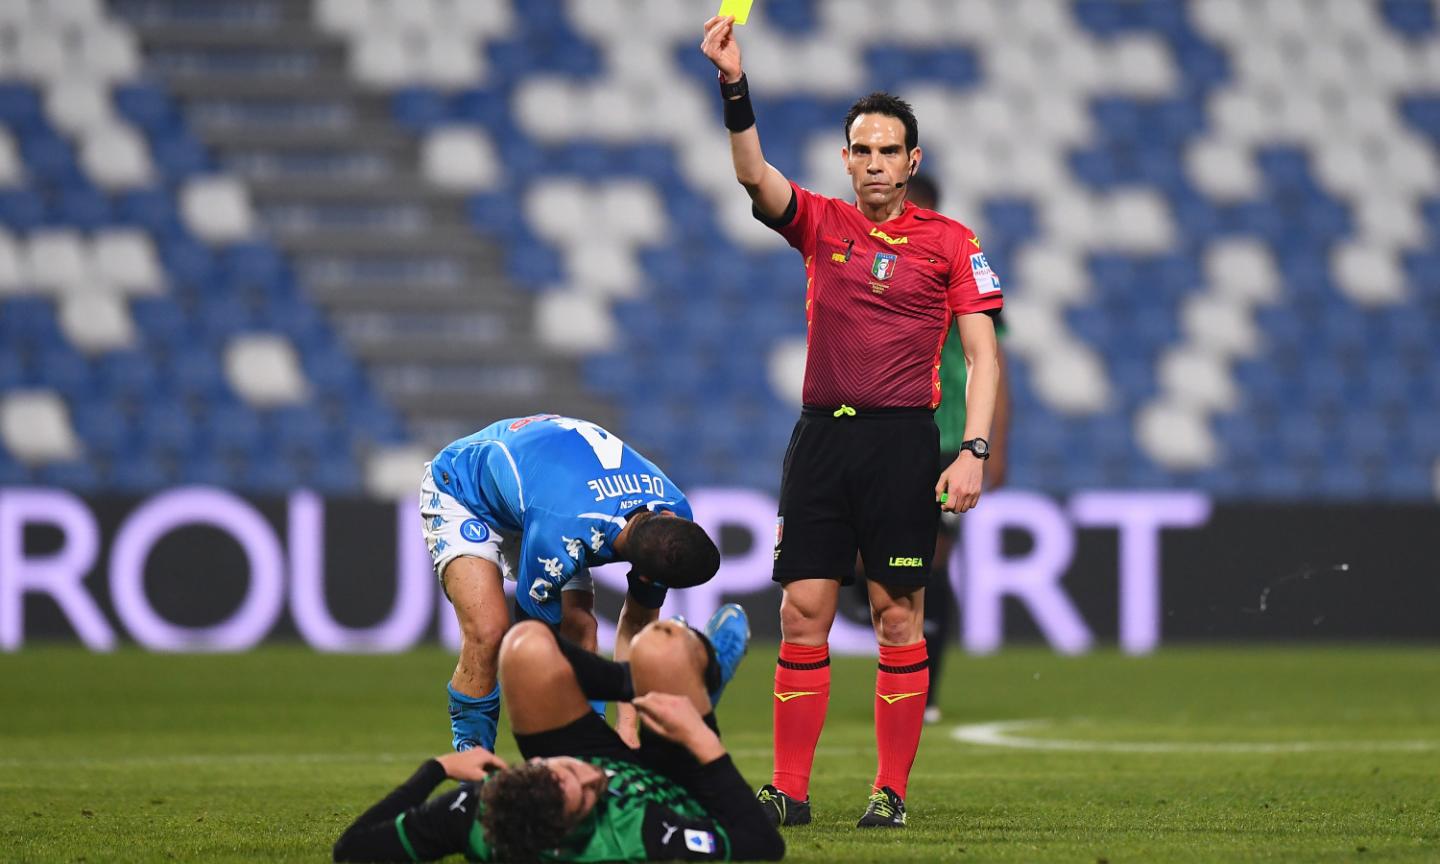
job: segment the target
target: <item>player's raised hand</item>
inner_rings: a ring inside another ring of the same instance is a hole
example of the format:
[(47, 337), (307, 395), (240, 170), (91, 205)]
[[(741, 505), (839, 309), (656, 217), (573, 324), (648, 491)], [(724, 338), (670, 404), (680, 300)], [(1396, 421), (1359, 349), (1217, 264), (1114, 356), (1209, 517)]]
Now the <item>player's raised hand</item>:
[(475, 747), (465, 751), (449, 753), (435, 758), (444, 768), (448, 778), (460, 781), (477, 781), (484, 778), (491, 771), (507, 768), (507, 762), (484, 748)]
[(733, 83), (739, 80), (742, 75), (740, 48), (733, 30), (734, 22), (733, 16), (715, 16), (706, 22), (701, 47), (703, 53), (718, 69), (727, 83)]

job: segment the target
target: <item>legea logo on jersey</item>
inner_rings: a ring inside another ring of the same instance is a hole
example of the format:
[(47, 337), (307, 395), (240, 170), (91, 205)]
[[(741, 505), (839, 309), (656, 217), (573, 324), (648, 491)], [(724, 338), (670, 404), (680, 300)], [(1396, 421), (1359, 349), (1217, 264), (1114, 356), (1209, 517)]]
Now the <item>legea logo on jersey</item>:
[(872, 264), (872, 275), (878, 280), (887, 280), (892, 276), (899, 257), (893, 253), (882, 253), (877, 253)]
[(467, 540), (474, 543), (483, 543), (489, 538), (490, 534), (488, 526), (476, 519), (469, 519), (462, 523), (460, 530), (461, 535)]

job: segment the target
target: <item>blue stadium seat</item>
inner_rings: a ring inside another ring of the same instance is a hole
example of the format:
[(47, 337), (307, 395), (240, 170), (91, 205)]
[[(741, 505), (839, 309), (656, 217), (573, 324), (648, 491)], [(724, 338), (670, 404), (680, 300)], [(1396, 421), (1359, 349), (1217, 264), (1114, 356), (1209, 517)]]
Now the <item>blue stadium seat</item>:
[(1433, 37), (1436, 31), (1436, 12), (1432, 4), (1413, 0), (1381, 0), (1380, 9), (1383, 18), (1395, 32), (1411, 40), (1418, 41)]
[(131, 494), (144, 494), (173, 484), (178, 477), (173, 465), (155, 454), (143, 452), (129, 454), (126, 458), (116, 460), (110, 467), (109, 485), (118, 491)]
[(61, 187), (51, 218), (55, 223), (75, 227), (89, 231), (108, 225), (115, 219), (109, 198), (87, 182), (70, 182)]
[(157, 167), (171, 180), (182, 180), (192, 175), (210, 171), (213, 167), (206, 149), (193, 135), (182, 129), (170, 129), (157, 132), (151, 139), (152, 155)]
[(38, 471), (38, 482), (43, 485), (58, 487), (74, 492), (87, 493), (94, 492), (102, 486), (104, 479), (97, 465), (86, 458), (74, 461), (57, 463), (41, 467)]
[(143, 84), (122, 84), (115, 88), (114, 99), (119, 115), (150, 135), (173, 131), (181, 121), (168, 94), (160, 88)]
[(48, 211), (44, 198), (37, 192), (31, 189), (21, 188), (0, 190), (0, 222), (13, 230), (29, 230), (37, 227), (46, 222), (48, 218)]
[(444, 94), (434, 89), (423, 87), (407, 87), (399, 90), (391, 97), (391, 113), (397, 123), (411, 133), (422, 133), (450, 119), (450, 107)]

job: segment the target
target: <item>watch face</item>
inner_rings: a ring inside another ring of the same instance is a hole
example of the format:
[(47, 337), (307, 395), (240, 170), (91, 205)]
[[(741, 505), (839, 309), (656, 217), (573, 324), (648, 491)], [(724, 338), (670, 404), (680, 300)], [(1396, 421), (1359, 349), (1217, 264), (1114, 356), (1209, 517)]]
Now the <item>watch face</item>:
[(988, 443), (983, 439), (973, 439), (970, 443), (972, 451), (975, 455), (984, 457), (989, 451)]

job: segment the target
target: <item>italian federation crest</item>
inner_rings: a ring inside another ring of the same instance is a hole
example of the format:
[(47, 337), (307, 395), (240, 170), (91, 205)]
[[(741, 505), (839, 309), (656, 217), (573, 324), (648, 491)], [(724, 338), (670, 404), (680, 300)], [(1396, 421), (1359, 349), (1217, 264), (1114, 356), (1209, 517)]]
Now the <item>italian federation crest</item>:
[(871, 271), (874, 278), (882, 281), (887, 280), (893, 275), (898, 259), (897, 254), (892, 253), (878, 252), (873, 260)]

